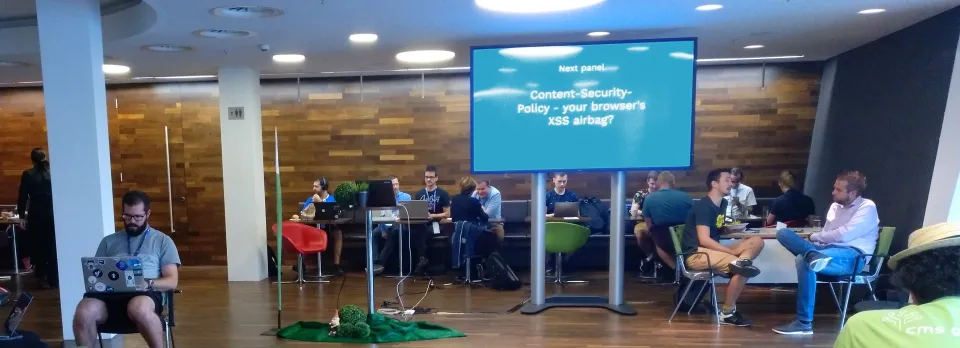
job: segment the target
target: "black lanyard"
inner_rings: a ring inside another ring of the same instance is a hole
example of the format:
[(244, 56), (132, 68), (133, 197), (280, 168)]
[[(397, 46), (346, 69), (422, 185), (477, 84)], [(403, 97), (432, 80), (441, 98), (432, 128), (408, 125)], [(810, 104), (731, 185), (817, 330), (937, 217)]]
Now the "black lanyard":
[(150, 229), (149, 230), (149, 226), (144, 232), (142, 235), (142, 238), (140, 243), (135, 252), (131, 253), (130, 250), (131, 249), (130, 242), (132, 238), (128, 233), (128, 237), (127, 247), (128, 251), (128, 255), (133, 256), (138, 256), (139, 253), (145, 241)]

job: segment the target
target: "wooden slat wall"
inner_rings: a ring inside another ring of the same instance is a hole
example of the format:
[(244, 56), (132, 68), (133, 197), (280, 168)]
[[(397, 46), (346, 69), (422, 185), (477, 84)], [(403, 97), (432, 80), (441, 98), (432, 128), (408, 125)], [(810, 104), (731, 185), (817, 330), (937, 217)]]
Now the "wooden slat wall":
[[(264, 160), (268, 223), (274, 224), (274, 126), (279, 132), (284, 216), (298, 212), (297, 204), (309, 196), (313, 179), (322, 175), (331, 181), (331, 189), (345, 180), (399, 175), (402, 190), (412, 193), (421, 187), (422, 169), (427, 163), (439, 166), (441, 186), (456, 193), (455, 180), (469, 173), (469, 81), (467, 75), (434, 75), (423, 79), (419, 76), (371, 78), (358, 78), (263, 81), (262, 86)], [(149, 192), (155, 201), (151, 224), (163, 230), (170, 231), (163, 126), (170, 127), (171, 156), (176, 240), (185, 263), (205, 265), (226, 263), (218, 95), (216, 82), (149, 85), (108, 86), (108, 99), (115, 192), (117, 198), (133, 187)], [(805, 171), (819, 88), (820, 68), (816, 63), (767, 66), (764, 73), (760, 66), (700, 67), (698, 74), (694, 168), (676, 173), (679, 187), (696, 195), (703, 194), (703, 177), (712, 167), (743, 166), (747, 172), (746, 181), (765, 197), (777, 195), (773, 182), (780, 170), (789, 169), (802, 176)], [(20, 172), (29, 166), (28, 152), (33, 147), (45, 147), (42, 91), (38, 89), (0, 89), (0, 204), (15, 201)], [(608, 173), (570, 173), (570, 188), (582, 196), (610, 197)], [(486, 175), (507, 199), (528, 199), (530, 186), (529, 175)], [(628, 192), (642, 188), (645, 173), (633, 172), (628, 174)]]

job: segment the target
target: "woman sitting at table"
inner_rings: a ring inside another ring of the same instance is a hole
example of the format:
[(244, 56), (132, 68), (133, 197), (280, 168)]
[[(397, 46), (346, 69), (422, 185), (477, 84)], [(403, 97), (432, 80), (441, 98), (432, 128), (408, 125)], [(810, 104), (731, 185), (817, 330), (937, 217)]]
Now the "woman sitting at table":
[(812, 199), (795, 188), (795, 177), (790, 171), (782, 171), (778, 179), (778, 185), (783, 194), (775, 199), (772, 204), (769, 213), (765, 218), (765, 225), (769, 226), (774, 225), (779, 221), (784, 223), (789, 227), (803, 227), (807, 225), (808, 217), (815, 214), (815, 206)]
[[(473, 177), (465, 177), (460, 180), (460, 193), (451, 198), (450, 212), (451, 220), (455, 225), (454, 234), (451, 238), (451, 250), (453, 254), (454, 268), (458, 268), (465, 257), (478, 256), (484, 257), (487, 255), (474, 255), (474, 246), (482, 234), (490, 234), (495, 242), (497, 235), (482, 228), (488, 221), (489, 217), (483, 209), (481, 202), (476, 198), (471, 196), (478, 184)], [(487, 253), (493, 250), (482, 250)]]

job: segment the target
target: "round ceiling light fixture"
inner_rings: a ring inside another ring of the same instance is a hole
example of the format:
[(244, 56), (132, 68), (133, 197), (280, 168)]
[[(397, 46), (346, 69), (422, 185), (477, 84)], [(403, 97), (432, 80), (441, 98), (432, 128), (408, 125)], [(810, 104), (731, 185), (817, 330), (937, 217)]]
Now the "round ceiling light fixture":
[(371, 33), (359, 33), (357, 34), (353, 34), (349, 36), (349, 41), (356, 43), (372, 43), (378, 41), (378, 35)]
[(272, 57), (273, 61), (280, 63), (297, 63), (305, 61), (305, 56), (300, 54), (277, 54)]
[(203, 30), (199, 30), (192, 32), (195, 36), (220, 39), (241, 38), (254, 36), (255, 32), (244, 30), (220, 29), (205, 29)]
[(475, 5), (483, 9), (492, 11), (509, 13), (524, 14), (544, 13), (568, 11), (590, 7), (604, 2), (606, 0), (528, 0), (524, 1), (508, 0), (475, 0)]
[(156, 44), (154, 45), (146, 45), (141, 47), (142, 50), (157, 52), (181, 52), (192, 51), (194, 47), (177, 45), (165, 44)]
[(441, 62), (449, 60), (455, 57), (455, 53), (451, 51), (441, 50), (417, 50), (413, 51), (409, 51), (401, 52), (396, 55), (396, 59), (402, 62), (407, 63), (420, 64)]
[(601, 37), (609, 35), (611, 33), (604, 31), (597, 31), (595, 32), (591, 32), (587, 34), (588, 36), (593, 37)]
[(723, 8), (723, 5), (717, 4), (705, 4), (707, 5), (702, 5), (695, 8), (698, 11), (711, 11), (718, 10)]
[(103, 64), (102, 69), (105, 74), (123, 74), (127, 73), (131, 70), (128, 66), (115, 64)]
[(858, 12), (858, 14), (876, 14), (881, 13), (886, 11), (885, 9), (879, 8), (874, 8), (872, 9), (865, 9)]
[(243, 19), (254, 18), (263, 18), (276, 17), (284, 14), (283, 9), (263, 6), (227, 6), (210, 9), (210, 13), (216, 16), (232, 18), (239, 18)]
[(763, 48), (766, 46), (758, 44), (753, 44), (755, 45), (749, 45), (742, 47), (745, 49), (756, 49)]

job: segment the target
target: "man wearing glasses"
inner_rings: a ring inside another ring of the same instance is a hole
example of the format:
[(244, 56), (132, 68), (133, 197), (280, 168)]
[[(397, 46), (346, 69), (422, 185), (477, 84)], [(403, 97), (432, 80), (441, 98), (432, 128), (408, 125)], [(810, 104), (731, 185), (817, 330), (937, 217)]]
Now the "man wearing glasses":
[(152, 229), (147, 222), (150, 215), (150, 198), (142, 191), (130, 191), (123, 196), (122, 201), (124, 229), (102, 239), (96, 252), (96, 257), (138, 256), (143, 264), (143, 275), (146, 280), (148, 292), (98, 293), (85, 294), (77, 307), (73, 322), (77, 346), (93, 347), (97, 340), (97, 325), (110, 321), (131, 320), (145, 340), (150, 347), (161, 347), (163, 343), (163, 330), (159, 315), (163, 308), (162, 292), (175, 289), (178, 283), (178, 268), (181, 263), (177, 249), (171, 238), (162, 232)]

